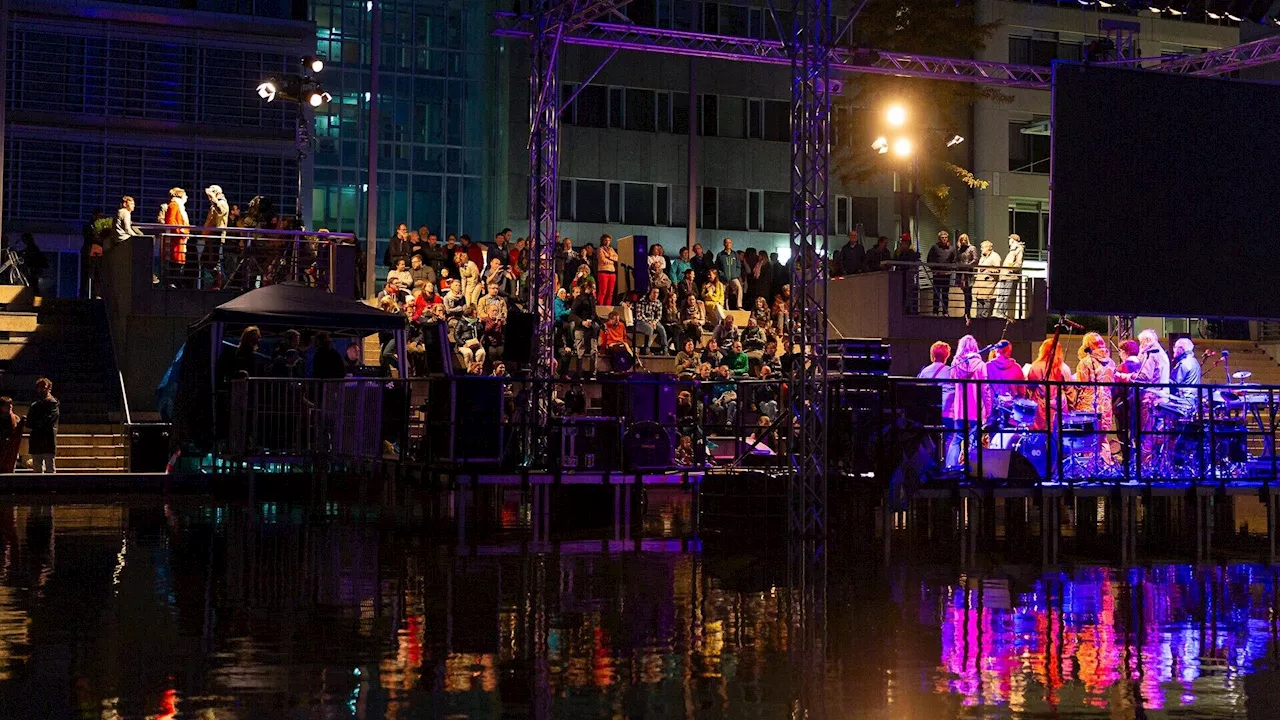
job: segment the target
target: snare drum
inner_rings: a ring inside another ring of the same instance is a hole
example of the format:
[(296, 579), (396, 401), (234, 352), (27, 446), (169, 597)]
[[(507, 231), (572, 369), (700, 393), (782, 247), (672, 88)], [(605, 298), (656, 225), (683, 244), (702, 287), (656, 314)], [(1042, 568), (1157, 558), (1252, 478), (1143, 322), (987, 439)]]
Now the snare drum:
[(1097, 453), (1101, 446), (1101, 436), (1098, 432), (1098, 417), (1097, 413), (1081, 412), (1066, 412), (1063, 417), (1061, 423), (1063, 434), (1063, 448), (1066, 452), (1075, 453)]
[(1023, 398), (1021, 399), (1013, 400), (1011, 404), (1011, 413), (1013, 424), (1020, 426), (1031, 426), (1035, 423), (1038, 407), (1036, 402), (1029, 399)]

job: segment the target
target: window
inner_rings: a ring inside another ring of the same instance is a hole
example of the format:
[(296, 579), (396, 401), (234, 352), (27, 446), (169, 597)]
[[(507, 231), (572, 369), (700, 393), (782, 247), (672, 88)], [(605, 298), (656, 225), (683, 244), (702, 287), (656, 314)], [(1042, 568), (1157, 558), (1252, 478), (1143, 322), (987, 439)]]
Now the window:
[(672, 132), (672, 93), (668, 92), (658, 92), (656, 96), (656, 131), (661, 132), (668, 133)]
[(718, 135), (718, 99), (716, 95), (700, 95), (701, 106), (701, 110), (700, 114), (701, 124), (700, 130), (702, 135), (713, 137)]
[(609, 182), (608, 188), (607, 223), (618, 223), (622, 221), (622, 185), (619, 183)]
[(722, 96), (718, 98), (718, 136), (725, 137), (742, 138), (746, 137), (746, 98)]
[(651, 90), (628, 88), (625, 92), (625, 128), (629, 130), (651, 132), (655, 131), (655, 92)]
[(606, 222), (606, 183), (602, 181), (576, 180), (575, 185), (574, 220), (579, 222), (602, 223)]
[(624, 196), (625, 200), (623, 222), (629, 225), (654, 225), (654, 186), (648, 184), (626, 183)]
[(699, 227), (715, 229), (719, 227), (718, 220), (718, 195), (717, 188), (704, 186), (700, 188), (700, 210)]
[(560, 220), (572, 221), (574, 219), (573, 206), (573, 198), (574, 184), (573, 180), (561, 179), (559, 188), (557, 218)]
[(764, 196), (764, 228), (765, 232), (786, 233), (791, 232), (791, 198), (789, 192), (781, 192), (765, 191)]
[[(707, 2), (703, 4), (702, 28), (703, 32), (715, 34), (719, 33), (719, 8), (717, 4), (713, 2)], [(691, 2), (690, 5), (695, 4)]]
[(623, 99), (624, 93), (623, 88), (610, 87), (608, 91), (609, 104), (608, 109), (609, 114), (608, 119), (608, 127), (613, 128), (619, 128), (623, 127)]
[(1009, 62), (1014, 63), (1048, 66), (1055, 60), (1078, 61), (1082, 59), (1084, 44), (1088, 38), (1072, 35), (1079, 40), (1063, 41), (1057, 32), (1035, 30), (1030, 37), (1011, 35), (1008, 40)]
[(748, 190), (748, 207), (747, 230), (763, 230), (763, 209), (764, 199), (762, 190)]
[(848, 233), (851, 228), (852, 202), (850, 197), (844, 196), (836, 196), (835, 201), (835, 207), (834, 222), (832, 230), (836, 235), (844, 235)]
[(1018, 234), (1028, 250), (1040, 250), (1044, 247), (1043, 240), (1047, 237), (1048, 217), (1048, 202), (1041, 200), (1012, 200), (1009, 206), (1009, 232)]
[(878, 236), (878, 198), (872, 197), (852, 197), (851, 202), (851, 229), (857, 229), (861, 224), (863, 236)]
[(571, 83), (560, 84), (560, 104), (563, 109), (560, 114), (561, 124), (572, 125), (576, 125), (576, 97), (573, 103), (569, 103), (570, 97), (571, 99), (579, 85)]
[(575, 124), (580, 126), (602, 128), (607, 127), (608, 111), (607, 99), (608, 89), (598, 85), (589, 85), (580, 92), (575, 102)]
[(767, 15), (764, 8), (756, 7), (750, 7), (748, 11), (749, 28), (748, 35), (753, 38), (762, 39), (766, 37), (767, 25), (773, 22)]
[(718, 218), (719, 222), (718, 228), (728, 230), (747, 230), (747, 208), (746, 189), (719, 188)]
[[(1050, 136), (1041, 132), (1037, 125), (1049, 118), (1042, 116), (1038, 116), (1029, 121), (1009, 121), (1009, 170), (1015, 172), (1048, 173), (1050, 169)], [(1023, 132), (1034, 129), (1034, 133)]]
[(746, 137), (756, 139), (762, 139), (764, 135), (763, 120), (763, 100), (751, 99), (747, 101), (746, 133)]
[(686, 93), (672, 93), (672, 120), (671, 131), (678, 134), (688, 134), (690, 125), (689, 114), (690, 109), (689, 104), (689, 95)]
[(671, 190), (670, 186), (664, 185), (658, 185), (655, 187), (656, 195), (656, 225), (663, 226), (671, 225)]
[(789, 102), (785, 101), (766, 100), (763, 104), (763, 132), (762, 137), (767, 140), (786, 142), (790, 140), (790, 116), (791, 110)]

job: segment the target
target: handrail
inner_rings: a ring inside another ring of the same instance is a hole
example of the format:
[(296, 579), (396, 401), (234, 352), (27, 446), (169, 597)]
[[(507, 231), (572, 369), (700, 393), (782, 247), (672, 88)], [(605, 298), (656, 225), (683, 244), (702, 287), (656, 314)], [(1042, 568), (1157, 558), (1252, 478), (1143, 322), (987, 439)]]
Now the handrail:
[(144, 230), (154, 230), (166, 232), (171, 232), (184, 230), (201, 234), (225, 233), (244, 234), (268, 234), (285, 237), (294, 236), (319, 240), (331, 239), (356, 241), (357, 237), (352, 233), (335, 232), (320, 230), (290, 230), (261, 227), (245, 227), (237, 226), (215, 227), (200, 225), (170, 225), (158, 223), (142, 223), (134, 222), (132, 227)]

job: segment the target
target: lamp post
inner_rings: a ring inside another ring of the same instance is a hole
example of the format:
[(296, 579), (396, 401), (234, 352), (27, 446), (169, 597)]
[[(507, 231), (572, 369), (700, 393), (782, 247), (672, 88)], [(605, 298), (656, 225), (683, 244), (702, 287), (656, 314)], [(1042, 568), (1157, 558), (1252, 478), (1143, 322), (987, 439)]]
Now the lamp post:
[[(295, 145), (297, 170), (295, 204), (295, 216), (297, 224), (302, 228), (302, 194), (304, 161), (310, 151), (313, 133), (309, 125), (308, 108), (317, 109), (333, 98), (317, 80), (307, 75), (295, 74), (268, 77), (257, 88), (257, 95), (269, 104), (279, 99), (292, 103), (296, 108)], [(323, 69), (323, 62), (319, 57), (310, 56), (300, 59), (304, 72), (317, 73)]]

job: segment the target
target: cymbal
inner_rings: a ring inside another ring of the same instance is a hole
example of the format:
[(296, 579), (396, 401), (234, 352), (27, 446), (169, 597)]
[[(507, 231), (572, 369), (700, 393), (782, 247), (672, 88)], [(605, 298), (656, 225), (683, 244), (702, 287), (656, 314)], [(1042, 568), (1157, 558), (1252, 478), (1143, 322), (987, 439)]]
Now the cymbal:
[(1252, 376), (1252, 372), (1245, 370), (1241, 370), (1243, 371), (1238, 371), (1232, 374), (1233, 379), (1242, 381), (1248, 379)]

